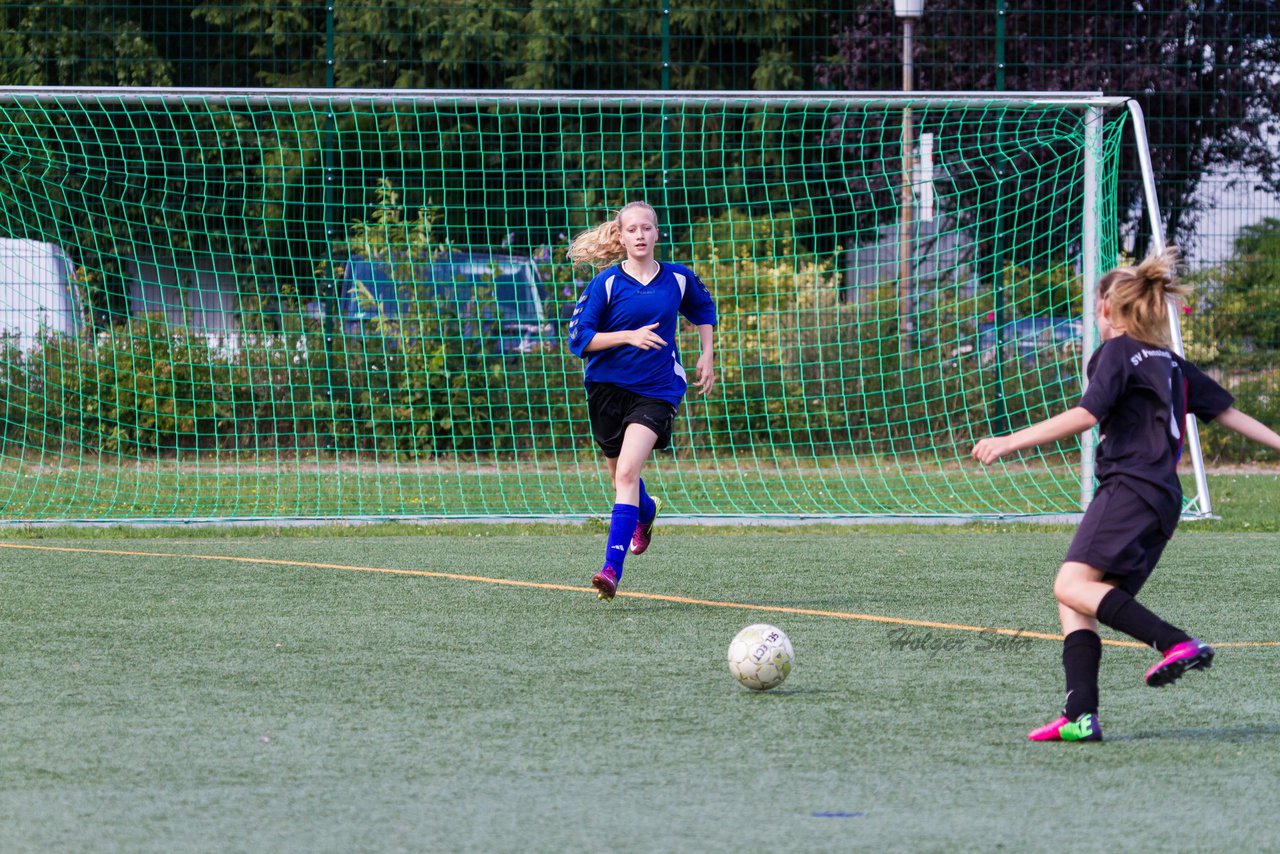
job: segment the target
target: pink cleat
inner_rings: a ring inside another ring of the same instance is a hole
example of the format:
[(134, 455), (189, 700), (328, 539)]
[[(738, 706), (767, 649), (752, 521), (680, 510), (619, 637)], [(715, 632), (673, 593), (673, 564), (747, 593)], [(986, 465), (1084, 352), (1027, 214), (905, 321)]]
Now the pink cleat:
[(1147, 685), (1153, 687), (1161, 687), (1172, 683), (1181, 677), (1186, 670), (1210, 669), (1215, 652), (1211, 646), (1197, 639), (1192, 639), (1176, 645), (1166, 652), (1162, 660), (1147, 671), (1145, 679)]
[(606, 564), (592, 579), (592, 585), (598, 590), (598, 600), (612, 600), (615, 596), (618, 583), (618, 576), (612, 566)]
[(1084, 712), (1074, 722), (1063, 716), (1030, 732), (1027, 739), (1035, 741), (1102, 741), (1101, 727), (1096, 714)]
[(660, 497), (654, 496), (654, 518), (650, 520), (648, 524), (638, 523), (630, 544), (630, 553), (637, 555), (641, 554), (649, 548), (656, 519), (662, 508), (663, 502)]
[(1027, 736), (1029, 740), (1036, 741), (1051, 741), (1062, 740), (1059, 732), (1062, 726), (1070, 722), (1065, 716), (1061, 716), (1055, 720), (1031, 731)]

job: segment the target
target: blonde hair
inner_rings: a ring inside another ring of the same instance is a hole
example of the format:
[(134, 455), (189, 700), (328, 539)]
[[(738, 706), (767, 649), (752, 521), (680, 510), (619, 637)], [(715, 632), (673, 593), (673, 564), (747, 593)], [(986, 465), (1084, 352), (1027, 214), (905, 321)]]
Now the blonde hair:
[(1178, 258), (1177, 250), (1171, 247), (1149, 255), (1137, 265), (1121, 267), (1104, 274), (1098, 285), (1098, 297), (1109, 300), (1113, 326), (1122, 329), (1134, 339), (1154, 346), (1167, 347), (1171, 345), (1168, 306), (1169, 302), (1180, 304), (1192, 290), (1190, 286), (1177, 283), (1175, 277)]
[(658, 221), (655, 209), (644, 201), (632, 201), (617, 211), (613, 218), (593, 228), (578, 234), (572, 241), (567, 252), (569, 258), (576, 263), (583, 263), (596, 267), (604, 266), (626, 258), (626, 251), (621, 241), (621, 217), (624, 212), (635, 209), (642, 209), (648, 211), (656, 225)]

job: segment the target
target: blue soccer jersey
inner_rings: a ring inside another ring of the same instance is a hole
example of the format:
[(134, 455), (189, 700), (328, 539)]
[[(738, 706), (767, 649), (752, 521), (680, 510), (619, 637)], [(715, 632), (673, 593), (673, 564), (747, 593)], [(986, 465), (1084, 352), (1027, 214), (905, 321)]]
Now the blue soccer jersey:
[[(648, 284), (642, 284), (623, 271), (620, 265), (609, 267), (595, 276), (582, 292), (569, 324), (569, 345), (572, 352), (586, 360), (585, 381), (588, 388), (595, 383), (609, 383), (646, 397), (661, 399), (678, 406), (686, 391), (686, 376), (676, 344), (677, 315), (682, 315), (694, 325), (716, 324), (715, 302), (705, 284), (688, 267), (661, 262), (659, 272)], [(584, 350), (597, 333), (633, 330), (655, 323), (659, 324), (654, 331), (667, 343), (665, 347), (645, 350), (626, 344), (588, 353)]]

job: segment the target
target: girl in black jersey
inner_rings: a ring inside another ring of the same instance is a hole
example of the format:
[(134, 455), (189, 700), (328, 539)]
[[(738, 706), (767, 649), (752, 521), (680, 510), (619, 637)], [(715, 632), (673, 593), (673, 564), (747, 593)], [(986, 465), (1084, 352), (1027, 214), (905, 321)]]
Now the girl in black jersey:
[(1156, 688), (1174, 682), (1187, 670), (1209, 668), (1214, 655), (1213, 648), (1161, 619), (1134, 598), (1149, 577), (1179, 520), (1183, 498), (1177, 472), (1187, 413), (1212, 421), (1275, 449), (1280, 449), (1280, 435), (1232, 406), (1234, 398), (1192, 364), (1171, 351), (1167, 302), (1182, 300), (1190, 289), (1174, 282), (1175, 252), (1169, 250), (1150, 256), (1137, 265), (1108, 272), (1097, 285), (1096, 321), (1103, 343), (1088, 362), (1088, 385), (1078, 407), (1011, 434), (981, 439), (971, 455), (986, 465), (1018, 450), (1077, 435), (1098, 425), (1100, 432), (1096, 453), (1097, 489), (1053, 583), (1064, 635), (1063, 657), (1067, 694), (1062, 716), (1028, 734), (1035, 741), (1101, 741), (1098, 717), (1099, 622), (1156, 648), (1162, 659), (1145, 673), (1145, 683)]

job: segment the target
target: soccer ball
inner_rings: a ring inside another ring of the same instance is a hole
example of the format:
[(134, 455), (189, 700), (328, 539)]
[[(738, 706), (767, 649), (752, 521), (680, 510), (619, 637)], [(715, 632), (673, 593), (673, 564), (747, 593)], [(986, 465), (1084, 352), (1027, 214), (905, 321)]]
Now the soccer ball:
[(794, 659), (792, 644), (786, 634), (776, 627), (768, 624), (753, 624), (742, 629), (732, 641), (728, 650), (728, 662), (730, 671), (736, 679), (749, 689), (760, 691), (769, 690), (781, 684), (790, 673)]

